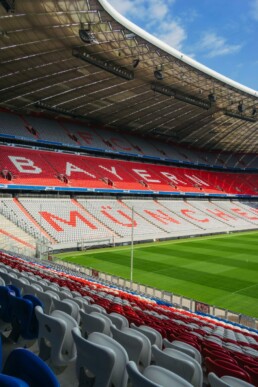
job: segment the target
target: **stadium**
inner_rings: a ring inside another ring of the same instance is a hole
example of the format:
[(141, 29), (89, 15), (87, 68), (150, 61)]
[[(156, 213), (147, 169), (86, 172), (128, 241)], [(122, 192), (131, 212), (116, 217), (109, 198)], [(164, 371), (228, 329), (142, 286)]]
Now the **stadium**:
[(258, 386), (258, 157), (257, 110), (258, 92), (219, 74), (166, 44), (120, 15), (106, 0), (62, 1), (0, 0), (0, 263), (0, 306), (2, 369), (0, 373), (0, 386), (67, 387), (72, 385), (101, 387), (182, 386)]

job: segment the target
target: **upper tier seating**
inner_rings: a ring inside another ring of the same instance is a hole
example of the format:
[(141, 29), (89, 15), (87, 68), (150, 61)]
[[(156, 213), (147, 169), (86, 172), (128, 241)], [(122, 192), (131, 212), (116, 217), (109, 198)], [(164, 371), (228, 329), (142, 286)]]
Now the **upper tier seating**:
[(258, 168), (258, 159), (256, 154), (240, 154), (235, 155), (230, 153), (215, 153), (203, 152), (192, 149), (186, 149), (177, 145), (167, 144), (158, 140), (143, 138), (125, 133), (119, 133), (109, 129), (105, 129), (89, 124), (75, 122), (71, 120), (53, 120), (37, 116), (20, 116), (7, 112), (0, 112), (0, 137), (18, 137), (23, 140), (36, 141), (43, 144), (47, 142), (57, 143), (72, 147), (83, 147), (104, 152), (131, 154), (140, 157), (144, 156), (150, 158), (168, 159), (187, 163), (202, 164), (226, 168), (226, 167), (247, 169), (248, 168)]
[(0, 184), (31, 186), (78, 188), (84, 188), (88, 190), (102, 189), (113, 190), (121, 189), (125, 190), (192, 193), (235, 194), (246, 194), (257, 195), (258, 189), (258, 180), (255, 174), (217, 172), (167, 166), (91, 157), (77, 154), (73, 155), (65, 153), (34, 150), (29, 149), (0, 146)]

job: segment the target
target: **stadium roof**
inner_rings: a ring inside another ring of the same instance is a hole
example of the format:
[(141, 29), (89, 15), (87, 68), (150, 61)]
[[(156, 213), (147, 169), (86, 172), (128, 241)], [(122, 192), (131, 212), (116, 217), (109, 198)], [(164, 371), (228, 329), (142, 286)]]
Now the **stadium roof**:
[(0, 106), (20, 113), (37, 112), (51, 112), (56, 116), (66, 115), (96, 121), (106, 126), (145, 136), (151, 136), (185, 145), (202, 149), (258, 153), (258, 92), (241, 85), (205, 67), (138, 28), (115, 11), (106, 0), (0, 0)]

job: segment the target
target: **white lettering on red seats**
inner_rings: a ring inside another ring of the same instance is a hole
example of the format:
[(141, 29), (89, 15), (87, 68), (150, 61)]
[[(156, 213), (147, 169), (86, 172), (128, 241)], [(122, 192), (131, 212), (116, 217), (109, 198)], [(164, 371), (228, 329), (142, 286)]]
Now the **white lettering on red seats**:
[(75, 211), (70, 211), (70, 218), (71, 219), (67, 220), (49, 212), (45, 211), (40, 211), (39, 213), (55, 230), (59, 232), (65, 230), (57, 223), (59, 222), (63, 223), (72, 227), (76, 227), (77, 225), (77, 218), (81, 220), (84, 223), (90, 228), (93, 229), (97, 229), (97, 227), (89, 221), (82, 215), (79, 212)]
[(222, 219), (227, 221), (228, 220), (233, 219), (231, 220), (235, 220), (237, 219), (233, 217), (233, 216), (226, 213), (221, 210), (217, 209), (213, 210), (209, 209), (207, 209), (207, 211), (216, 216)]
[[(137, 225), (137, 223), (135, 219), (134, 218), (134, 223), (131, 217), (121, 210), (112, 209), (112, 207), (110, 206), (102, 206), (101, 209), (101, 213), (107, 217), (115, 223), (117, 223), (125, 227), (132, 227), (132, 226), (136, 227)], [(112, 210), (117, 212), (117, 213), (129, 221), (131, 223), (124, 223), (108, 212), (108, 211)]]
[(69, 162), (67, 162), (66, 165), (66, 170), (65, 174), (68, 176), (71, 176), (71, 173), (74, 172), (78, 172), (83, 173), (93, 178), (96, 178), (96, 176), (80, 168), (75, 165), (74, 165)]
[(85, 143), (90, 144), (92, 143), (92, 134), (87, 132), (78, 132), (79, 136), (83, 139)]
[(178, 224), (180, 224), (180, 222), (175, 219), (171, 217), (167, 214), (162, 211), (163, 210), (158, 209), (157, 211), (156, 209), (156, 213), (152, 211), (148, 210), (144, 210), (144, 212), (151, 216), (162, 223), (166, 225), (170, 223), (170, 222)]
[(151, 176), (146, 170), (135, 169), (131, 169), (143, 179), (150, 183), (162, 183), (158, 180), (148, 179), (152, 177)]
[(8, 156), (8, 157), (10, 160), (12, 162), (19, 172), (24, 173), (36, 174), (40, 174), (42, 171), (42, 169), (35, 165), (33, 161), (24, 157), (18, 156)]
[(238, 214), (239, 215), (250, 220), (258, 220), (258, 217), (256, 216), (252, 216), (251, 214), (251, 216), (246, 212), (238, 208), (232, 208), (231, 210)]
[(183, 174), (191, 180), (196, 184), (201, 186), (203, 185), (208, 187), (209, 185), (208, 183), (197, 177), (195, 175), (191, 175), (191, 176), (187, 174)]
[[(124, 150), (127, 150), (128, 151), (132, 149), (130, 146), (126, 146), (123, 142), (123, 140), (118, 138), (110, 138), (110, 142), (111, 142), (116, 146)], [(122, 144), (120, 143), (121, 141), (122, 143)]]
[(119, 180), (123, 181), (123, 178), (119, 176), (114, 166), (111, 167), (111, 169), (108, 169), (107, 167), (100, 165), (98, 166), (103, 169), (117, 177)]
[(168, 172), (159, 172), (163, 175), (170, 180), (176, 185), (180, 185), (178, 184), (180, 183), (184, 185), (188, 184), (187, 183), (177, 178), (175, 175)]
[(182, 209), (181, 212), (181, 213), (190, 218), (198, 222), (209, 222), (209, 219), (208, 218), (200, 219), (193, 217), (195, 216), (189, 215), (192, 214), (196, 214), (196, 212), (191, 210), (186, 209)]

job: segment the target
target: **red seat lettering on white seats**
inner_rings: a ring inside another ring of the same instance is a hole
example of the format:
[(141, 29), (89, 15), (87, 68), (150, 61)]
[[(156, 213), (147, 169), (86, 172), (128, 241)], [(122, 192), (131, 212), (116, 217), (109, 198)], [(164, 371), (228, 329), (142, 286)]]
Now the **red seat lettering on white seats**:
[(161, 210), (156, 210), (156, 213), (152, 211), (148, 210), (145, 209), (144, 212), (151, 216), (162, 223), (167, 225), (168, 224), (171, 222), (173, 223), (180, 224), (180, 222), (175, 219), (171, 217), (167, 214), (165, 213)]
[(127, 151), (133, 150), (132, 149), (129, 145), (129, 147), (124, 144), (123, 145), (123, 140), (118, 138), (110, 138), (109, 141), (115, 145), (115, 146)]
[(92, 143), (92, 134), (88, 132), (78, 132), (78, 135), (83, 139), (85, 143), (90, 144)]
[(196, 212), (191, 210), (186, 209), (182, 209), (181, 212), (184, 215), (198, 222), (203, 222), (201, 223), (209, 222), (209, 219), (208, 218), (200, 219), (197, 218), (189, 214), (196, 214)]
[(137, 225), (135, 218), (133, 222), (133, 220), (132, 217), (131, 217), (121, 210), (114, 210), (115, 211), (120, 215), (126, 219), (129, 220), (130, 223), (124, 223), (108, 212), (108, 211), (113, 210), (111, 206), (102, 206), (101, 209), (101, 213), (107, 217), (115, 223), (117, 223), (125, 227), (129, 227), (131, 228), (132, 226), (136, 227)]
[(81, 220), (84, 223), (90, 228), (93, 229), (97, 229), (97, 227), (85, 218), (83, 215), (76, 211), (70, 211), (70, 218), (71, 219), (67, 220), (49, 212), (45, 211), (40, 211), (39, 213), (55, 230), (59, 232), (65, 230), (57, 223), (59, 222), (63, 223), (72, 227), (76, 227), (77, 225), (77, 218)]
[(18, 171), (22, 173), (39, 174), (42, 172), (42, 169), (35, 165), (33, 160), (31, 160), (27, 158), (19, 156), (7, 156), (14, 165)]
[(256, 216), (251, 215), (246, 212), (245, 211), (240, 209), (241, 208), (233, 208), (231, 210), (233, 211), (237, 214), (245, 218), (252, 220), (258, 220), (258, 217)]
[(215, 209), (213, 210), (209, 209), (205, 209), (209, 212), (217, 217), (218, 217), (227, 221), (228, 220), (233, 219), (231, 220), (236, 220), (236, 218), (231, 215), (228, 214), (219, 209)]

